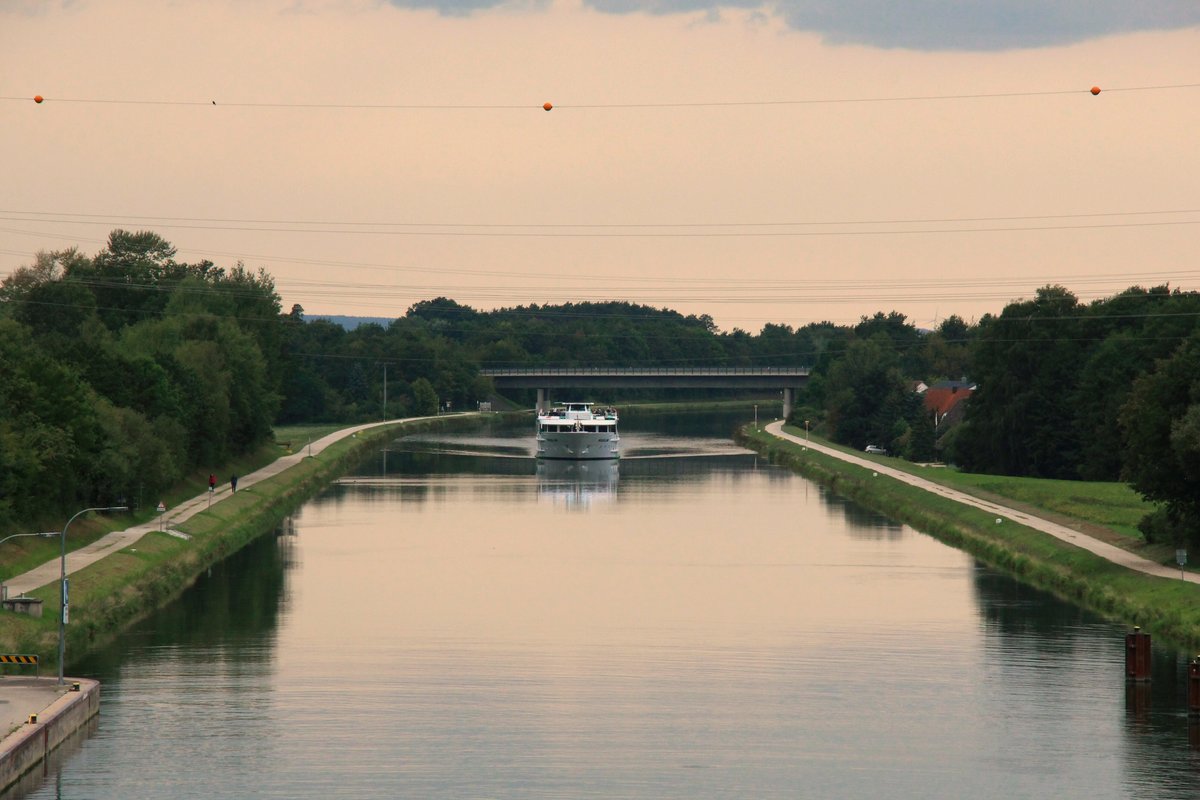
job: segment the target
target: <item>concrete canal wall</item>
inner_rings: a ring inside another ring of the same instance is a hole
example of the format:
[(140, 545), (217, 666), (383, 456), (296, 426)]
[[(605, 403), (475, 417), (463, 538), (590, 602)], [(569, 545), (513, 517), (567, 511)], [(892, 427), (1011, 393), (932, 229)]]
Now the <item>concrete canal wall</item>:
[(100, 684), (96, 680), (78, 679), (79, 691), (65, 691), (47, 707), (37, 714), (37, 723), (27, 722), (0, 742), (0, 791), (5, 790), (44, 761), (54, 750), (98, 713), (100, 705)]

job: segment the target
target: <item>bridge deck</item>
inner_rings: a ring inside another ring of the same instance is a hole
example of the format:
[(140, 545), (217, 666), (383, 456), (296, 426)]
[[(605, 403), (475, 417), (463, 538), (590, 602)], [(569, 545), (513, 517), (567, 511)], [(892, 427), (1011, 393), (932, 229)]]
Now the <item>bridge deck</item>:
[(792, 389), (802, 386), (808, 378), (810, 370), (806, 367), (645, 368), (637, 367), (582, 367), (578, 368), (550, 368), (482, 369), (480, 374), (492, 378), (498, 388), (532, 388), (551, 389), (574, 388), (751, 388)]

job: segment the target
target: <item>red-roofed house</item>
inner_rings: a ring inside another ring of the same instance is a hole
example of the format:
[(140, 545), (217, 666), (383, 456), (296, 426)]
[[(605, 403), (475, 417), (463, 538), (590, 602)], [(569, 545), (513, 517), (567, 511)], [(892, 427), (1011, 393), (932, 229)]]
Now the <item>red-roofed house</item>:
[(935, 430), (945, 422), (952, 422), (962, 417), (961, 403), (970, 396), (976, 385), (963, 381), (942, 381), (932, 385), (923, 393), (922, 400), (924, 406), (933, 416)]

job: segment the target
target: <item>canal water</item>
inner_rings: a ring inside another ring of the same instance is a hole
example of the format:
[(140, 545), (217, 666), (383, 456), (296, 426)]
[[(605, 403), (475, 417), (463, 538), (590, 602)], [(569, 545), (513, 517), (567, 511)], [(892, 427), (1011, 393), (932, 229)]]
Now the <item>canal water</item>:
[(42, 782), (8, 797), (53, 798), (939, 798), (1193, 798), (1200, 794), (1200, 733), (1189, 726), (1184, 701), (1185, 657), (1156, 644), (1153, 684), (1134, 691), (1123, 679), (1123, 629), (981, 566), (970, 557), (836, 496), (732, 446), (728, 435), (736, 419), (716, 416), (623, 422), (624, 457), (619, 464), (536, 464), (528, 430), (499, 430), (398, 440), (297, 511), (277, 536), (263, 538), (203, 577), (189, 593), (74, 670), (104, 681), (101, 722), (51, 766)]

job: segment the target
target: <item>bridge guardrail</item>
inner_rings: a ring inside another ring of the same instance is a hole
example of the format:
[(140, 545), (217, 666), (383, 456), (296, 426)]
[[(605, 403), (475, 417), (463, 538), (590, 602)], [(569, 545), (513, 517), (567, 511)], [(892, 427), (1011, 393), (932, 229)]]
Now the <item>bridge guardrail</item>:
[(692, 376), (763, 375), (806, 376), (810, 374), (810, 367), (744, 367), (690, 368), (648, 368), (626, 367), (603, 368), (597, 367), (583, 367), (579, 368), (538, 368), (480, 369), (480, 375), (495, 377), (546, 375), (574, 376), (585, 375), (677, 376)]

